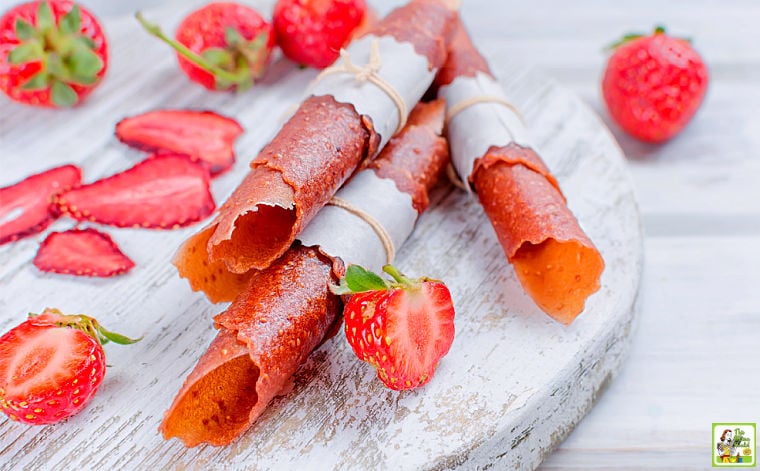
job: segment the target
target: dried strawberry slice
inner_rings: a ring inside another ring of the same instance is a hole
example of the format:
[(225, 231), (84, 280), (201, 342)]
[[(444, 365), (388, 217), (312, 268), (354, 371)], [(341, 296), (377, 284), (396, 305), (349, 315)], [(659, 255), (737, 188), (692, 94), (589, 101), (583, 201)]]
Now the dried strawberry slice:
[(40, 232), (50, 225), (58, 216), (55, 206), (51, 204), (55, 194), (69, 189), (80, 184), (82, 173), (80, 169), (73, 165), (64, 165), (31, 176), (11, 186), (0, 188), (0, 245), (20, 239)]
[(207, 167), (211, 174), (215, 175), (230, 168), (234, 162), (234, 142), (244, 129), (234, 120), (211, 111), (171, 110), (157, 110), (126, 118), (116, 124), (116, 135), (120, 141), (130, 146), (151, 152), (169, 152), (189, 155), (192, 160), (200, 161)]
[(209, 189), (210, 178), (207, 170), (183, 155), (167, 154), (152, 156), (128, 170), (80, 187), (59, 194), (55, 199), (61, 213), (78, 220), (88, 220), (119, 227), (136, 227), (170, 229), (185, 226), (203, 219), (214, 211), (215, 203)]
[(108, 277), (124, 273), (134, 267), (135, 263), (123, 253), (109, 235), (90, 228), (85, 229), (74, 229), (63, 232), (52, 232), (42, 243), (32, 263), (41, 271), (83, 276)]

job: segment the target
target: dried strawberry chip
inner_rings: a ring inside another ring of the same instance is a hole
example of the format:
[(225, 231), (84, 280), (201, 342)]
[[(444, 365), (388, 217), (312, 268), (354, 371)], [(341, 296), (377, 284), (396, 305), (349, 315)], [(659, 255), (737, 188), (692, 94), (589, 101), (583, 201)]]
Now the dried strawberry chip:
[(58, 216), (55, 206), (51, 204), (54, 196), (60, 192), (81, 184), (81, 170), (73, 165), (64, 165), (33, 175), (18, 183), (0, 189), (0, 245), (20, 239), (40, 232), (50, 225)]
[(125, 171), (83, 186), (59, 194), (55, 199), (60, 212), (78, 220), (87, 220), (119, 227), (136, 227), (170, 229), (189, 225), (210, 215), (215, 210), (215, 203), (209, 189), (210, 178), (207, 170), (183, 155), (167, 154), (153, 156)]
[(42, 243), (33, 262), (36, 267), (42, 271), (83, 276), (108, 277), (124, 273), (134, 267), (134, 262), (121, 251), (110, 236), (91, 228), (85, 229), (74, 229), (63, 232), (52, 232)]
[(127, 145), (151, 152), (169, 152), (183, 154), (203, 163), (213, 176), (228, 169), (234, 164), (234, 141), (243, 132), (243, 128), (234, 120), (211, 111), (171, 110), (157, 110), (126, 118), (116, 124), (116, 137)]

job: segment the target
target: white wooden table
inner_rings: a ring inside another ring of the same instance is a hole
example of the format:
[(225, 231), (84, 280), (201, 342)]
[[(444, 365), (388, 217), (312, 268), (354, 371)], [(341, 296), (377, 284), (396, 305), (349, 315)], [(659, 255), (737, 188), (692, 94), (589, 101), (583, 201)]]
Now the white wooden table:
[[(555, 0), (524, 2), (496, 2), (488, 0), (464, 0), (462, 16), (475, 41), (489, 59), (505, 58), (534, 66), (580, 96), (607, 121), (597, 89), (605, 58), (602, 48), (625, 32), (649, 29), (662, 22), (677, 34), (691, 37), (709, 65), (712, 81), (705, 103), (692, 124), (674, 141), (657, 147), (638, 143), (611, 127), (625, 153), (636, 188), (644, 226), (646, 259), (639, 300), (640, 308), (628, 358), (592, 411), (542, 465), (543, 469), (598, 469), (627, 467), (631, 469), (702, 469), (710, 466), (712, 421), (760, 422), (760, 363), (760, 225), (760, 116), (760, 50), (755, 46), (760, 40), (756, 22), (760, 17), (760, 5), (750, 0), (718, 3), (705, 1), (662, 2), (647, 0), (614, 5), (599, 1), (575, 2), (571, 5)], [(136, 7), (147, 8), (163, 2), (133, 2), (82, 1), (106, 19), (122, 15)], [(0, 10), (16, 2), (0, 0)], [(171, 4), (186, 9), (187, 3), (176, 1)]]

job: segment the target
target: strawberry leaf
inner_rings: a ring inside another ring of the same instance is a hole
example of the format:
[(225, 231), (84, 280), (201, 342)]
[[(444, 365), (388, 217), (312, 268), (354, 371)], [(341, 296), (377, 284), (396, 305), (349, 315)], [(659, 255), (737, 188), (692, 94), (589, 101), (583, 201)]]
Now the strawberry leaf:
[(240, 33), (237, 29), (230, 27), (225, 27), (224, 32), (225, 42), (230, 46), (236, 46), (245, 42), (245, 39)]
[(216, 66), (221, 68), (226, 69), (232, 68), (234, 64), (234, 60), (232, 54), (228, 51), (222, 48), (208, 48), (202, 52), (202, 56), (210, 63)]
[(45, 72), (41, 71), (31, 77), (28, 81), (23, 84), (21, 88), (24, 90), (40, 90), (46, 88), (48, 84), (49, 79), (49, 75)]
[(20, 17), (16, 19), (15, 28), (16, 36), (19, 40), (24, 41), (33, 38), (36, 34), (36, 30), (34, 26)]
[(250, 68), (253, 77), (259, 78), (265, 72), (268, 57), (266, 44), (268, 36), (264, 33), (259, 33), (253, 40), (249, 41), (244, 40), (235, 46), (236, 51), (245, 59), (245, 66)]
[(48, 82), (48, 74), (41, 71), (34, 75), (20, 87), (25, 90), (39, 90), (43, 89), (47, 86)]
[(388, 283), (376, 274), (357, 265), (349, 265), (345, 275), (337, 286), (333, 285), (331, 287), (332, 292), (339, 295), (348, 294), (353, 294), (370, 291), (384, 290), (388, 289)]
[(91, 84), (97, 82), (97, 73), (103, 68), (104, 64), (100, 56), (88, 48), (78, 47), (75, 51), (69, 58), (69, 65), (73, 82), (83, 84)]
[(47, 72), (52, 76), (58, 78), (64, 79), (68, 76), (68, 72), (65, 64), (62, 57), (57, 54), (48, 55), (46, 63)]
[(61, 33), (66, 34), (71, 34), (78, 33), (81, 25), (81, 18), (80, 11), (78, 5), (74, 5), (72, 9), (68, 12), (60, 19), (59, 28)]
[(76, 45), (87, 48), (91, 50), (96, 50), (96, 45), (93, 39), (89, 37), (80, 35), (70, 39), (74, 42), (75, 46)]
[(67, 107), (72, 106), (77, 103), (78, 99), (76, 92), (68, 85), (58, 80), (54, 80), (51, 86), (51, 99), (58, 107)]
[(10, 64), (17, 65), (23, 64), (29, 62), (42, 60), (44, 53), (43, 49), (39, 42), (35, 40), (31, 40), (14, 47), (10, 52), (8, 56), (8, 61)]
[(55, 28), (55, 21), (53, 13), (48, 1), (40, 2), (37, 14), (37, 26), (38, 30), (43, 31)]
[(96, 324), (96, 329), (101, 339), (101, 343), (107, 343), (108, 340), (117, 344), (124, 345), (132, 344), (142, 340), (142, 336), (136, 339), (133, 339), (117, 333), (109, 331), (103, 327), (99, 324)]

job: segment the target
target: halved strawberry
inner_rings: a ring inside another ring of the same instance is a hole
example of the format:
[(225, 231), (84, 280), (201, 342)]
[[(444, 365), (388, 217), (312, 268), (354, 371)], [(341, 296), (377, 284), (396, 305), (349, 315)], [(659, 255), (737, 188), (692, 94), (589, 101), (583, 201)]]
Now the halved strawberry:
[(151, 152), (168, 152), (186, 154), (193, 160), (200, 161), (214, 175), (229, 169), (235, 161), (234, 144), (237, 137), (243, 132), (243, 128), (234, 120), (211, 111), (171, 110), (156, 110), (123, 119), (116, 125), (116, 135), (119, 140), (130, 146)]
[(71, 416), (82, 410), (98, 390), (106, 371), (105, 358), (102, 344), (111, 341), (120, 344), (129, 344), (137, 341), (104, 329), (95, 319), (82, 315), (64, 315), (56, 309), (47, 309), (40, 315), (31, 314), (27, 320), (0, 337), (0, 409), (13, 420), (35, 425), (54, 423)]
[(54, 199), (61, 212), (77, 220), (88, 220), (120, 227), (136, 227), (170, 229), (185, 226), (201, 220), (213, 212), (215, 203), (209, 189), (210, 179), (207, 169), (190, 161), (186, 156), (174, 154), (153, 156), (125, 171), (60, 194)]
[(85, 229), (74, 229), (63, 232), (52, 232), (42, 243), (33, 262), (36, 267), (42, 271), (83, 276), (108, 277), (124, 273), (134, 267), (134, 262), (125, 255), (109, 235), (90, 228)]
[(63, 165), (28, 177), (22, 181), (8, 187), (0, 188), (0, 245), (20, 239), (40, 232), (50, 225), (58, 216), (55, 206), (51, 205), (53, 197), (58, 193), (69, 189), (80, 184), (82, 174), (80, 169), (73, 165)]
[(454, 308), (449, 290), (442, 282), (425, 278), (412, 280), (399, 273), (392, 265), (387, 265), (382, 269), (393, 277), (393, 281), (385, 280), (359, 266), (350, 265), (338, 286), (332, 286), (334, 294), (351, 295), (344, 308), (346, 338), (358, 357), (374, 366), (381, 381), (391, 389), (400, 390), (415, 388), (426, 384), (431, 380), (439, 361), (449, 350), (454, 338)]

